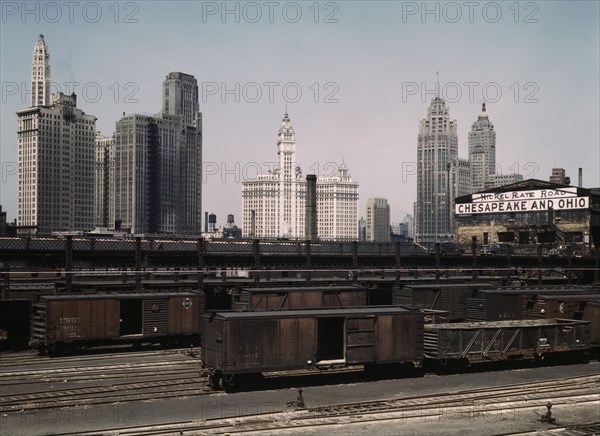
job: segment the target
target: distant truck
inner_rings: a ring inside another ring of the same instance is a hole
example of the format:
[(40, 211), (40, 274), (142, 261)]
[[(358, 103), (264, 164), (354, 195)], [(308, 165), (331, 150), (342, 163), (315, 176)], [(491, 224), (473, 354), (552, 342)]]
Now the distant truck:
[(570, 253), (571, 247), (568, 245), (560, 245), (558, 246), (550, 249), (548, 253), (549, 256), (554, 257), (568, 257)]
[(506, 255), (510, 253), (510, 245), (506, 244), (492, 244), (488, 245), (484, 245), (481, 250), (481, 254), (482, 256), (489, 255)]

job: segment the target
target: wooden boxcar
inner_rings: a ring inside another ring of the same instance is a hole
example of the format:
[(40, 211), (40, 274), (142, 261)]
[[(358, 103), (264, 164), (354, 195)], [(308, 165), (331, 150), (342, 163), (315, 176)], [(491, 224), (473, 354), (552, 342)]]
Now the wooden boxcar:
[(483, 289), (492, 289), (497, 287), (497, 285), (488, 283), (476, 283), (431, 284), (421, 285), (411, 285), (398, 289), (394, 289), (393, 303), (397, 305), (412, 305), (419, 308), (447, 311), (450, 321), (460, 321), (464, 319), (464, 313), (465, 299), (477, 291)]
[(23, 284), (19, 283), (15, 284), (11, 283), (6, 293), (6, 300), (27, 300), (33, 303), (37, 301), (41, 295), (53, 295), (55, 292), (55, 287), (54, 283), (39, 283)]
[(443, 362), (448, 361), (461, 361), (470, 362), (491, 361), (520, 358), (538, 358), (548, 354), (570, 352), (589, 352), (591, 344), (590, 329), (590, 323), (586, 321), (557, 319), (548, 319), (544, 320), (521, 320), (486, 322), (430, 324), (424, 326), (424, 349), (425, 357)]
[(213, 387), (221, 387), (237, 383), (234, 378), (241, 379), (240, 375), (258, 374), (266, 372), (305, 369), (323, 369), (353, 365), (376, 365), (399, 364), (422, 360), (423, 314), (417, 310), (394, 307), (368, 307), (366, 308), (275, 311), (251, 312), (218, 312), (204, 316), (204, 346), (202, 350), (202, 364), (210, 370), (210, 382)]
[(261, 311), (268, 310), (295, 309), (329, 308), (342, 307), (356, 307), (368, 305), (367, 297), (368, 289), (364, 287), (354, 286), (310, 287), (305, 287), (243, 288), (234, 293), (232, 306), (233, 310), (257, 310)]
[(63, 347), (69, 345), (74, 347), (125, 342), (159, 342), (180, 341), (187, 344), (197, 340), (201, 332), (201, 316), (204, 312), (203, 299), (201, 295), (189, 292), (173, 293), (101, 294), (49, 296), (41, 297), (35, 308), (33, 338), (36, 345), (48, 348)]
[(576, 295), (570, 294), (539, 294), (531, 306), (531, 309), (526, 311), (524, 317), (530, 319), (562, 318), (589, 321), (591, 324), (591, 336), (592, 344), (596, 346), (600, 345), (600, 293), (594, 293), (592, 294), (580, 294)]
[[(465, 299), (465, 321), (495, 321), (519, 319), (546, 318), (540, 315), (542, 308), (539, 295), (588, 295), (592, 292), (590, 287), (547, 287), (545, 288), (514, 288), (482, 289), (475, 292)], [(552, 317), (568, 318), (569, 317), (558, 315)]]

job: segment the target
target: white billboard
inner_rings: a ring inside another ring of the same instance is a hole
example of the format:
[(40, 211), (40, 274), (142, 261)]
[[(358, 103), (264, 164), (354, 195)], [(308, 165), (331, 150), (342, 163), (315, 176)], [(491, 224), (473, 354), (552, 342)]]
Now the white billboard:
[(473, 214), (499, 213), (528, 212), (535, 212), (551, 210), (563, 210), (584, 209), (589, 207), (589, 197), (575, 197), (571, 196), (564, 198), (554, 198), (513, 200), (497, 201), (489, 200), (469, 203), (455, 204), (455, 212), (458, 215)]
[(577, 187), (564, 187), (566, 188), (550, 189), (545, 189), (522, 191), (514, 191), (494, 193), (482, 193), (472, 194), (472, 202), (487, 202), (524, 200), (549, 199), (557, 199), (562, 198), (577, 197)]

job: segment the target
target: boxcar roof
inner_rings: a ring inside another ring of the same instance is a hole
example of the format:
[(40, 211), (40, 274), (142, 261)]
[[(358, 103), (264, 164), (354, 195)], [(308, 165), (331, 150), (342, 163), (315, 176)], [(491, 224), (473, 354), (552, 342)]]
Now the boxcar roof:
[(539, 294), (538, 296), (541, 298), (558, 300), (565, 301), (600, 301), (600, 293), (589, 293), (591, 294), (583, 293), (578, 294)]
[(189, 297), (196, 296), (199, 295), (191, 292), (167, 292), (145, 293), (135, 293), (113, 293), (109, 294), (107, 293), (89, 294), (79, 295), (75, 294), (61, 295), (41, 296), (40, 299), (47, 300), (79, 300), (102, 299), (124, 299), (145, 298), (168, 297)]
[[(354, 308), (320, 309), (300, 310), (283, 310), (261, 311), (225, 311), (213, 313), (216, 318), (233, 319), (273, 318), (315, 317), (327, 317), (355, 315), (361, 315), (400, 314), (415, 312), (415, 310), (403, 308), (404, 307), (388, 306), (384, 307), (370, 306), (372, 307)], [(212, 316), (210, 313), (203, 316)]]
[(11, 291), (32, 290), (39, 290), (54, 289), (55, 286), (54, 283), (37, 283), (25, 284), (17, 283), (15, 284), (10, 284), (9, 290)]
[(259, 288), (253, 287), (245, 287), (241, 290), (257, 293), (280, 292), (303, 292), (320, 291), (318, 292), (327, 291), (333, 292), (338, 291), (356, 291), (367, 290), (367, 288), (362, 286), (356, 286), (349, 285), (345, 286), (292, 286), (288, 287), (284, 286), (276, 287), (263, 287)]
[(452, 323), (432, 324), (427, 324), (423, 327), (427, 330), (456, 330), (490, 328), (516, 328), (527, 327), (544, 326), (582, 324), (589, 323), (589, 321), (549, 318), (547, 319), (534, 319), (512, 320), (473, 322)]
[(591, 287), (567, 287), (547, 288), (549, 287), (532, 288), (526, 287), (528, 288), (505, 288), (483, 289), (479, 292), (494, 294), (492, 293), (507, 294), (526, 294), (547, 295), (562, 294), (566, 295), (583, 294), (590, 294), (594, 292)]
[(458, 288), (497, 288), (498, 284), (494, 283), (482, 282), (477, 282), (473, 283), (438, 283), (440, 284), (432, 283), (428, 284), (406, 285), (405, 288), (408, 289), (431, 289)]

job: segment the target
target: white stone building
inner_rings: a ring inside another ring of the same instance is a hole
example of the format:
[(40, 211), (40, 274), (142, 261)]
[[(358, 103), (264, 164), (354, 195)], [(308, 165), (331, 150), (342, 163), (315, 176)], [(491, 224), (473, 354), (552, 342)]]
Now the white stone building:
[(320, 240), (329, 241), (355, 241), (358, 237), (357, 225), (358, 211), (358, 183), (353, 180), (344, 161), (339, 166), (337, 172), (331, 176), (317, 177), (317, 217), (318, 235)]
[(31, 226), (31, 231), (40, 234), (49, 234), (55, 231), (88, 231), (94, 228), (94, 157), (95, 152), (96, 116), (86, 114), (78, 107), (75, 93), (69, 96), (62, 94), (50, 95), (50, 78), (49, 53), (42, 34), (40, 36), (33, 51), (32, 74), (32, 94), (31, 107), (17, 112), (18, 120), (19, 174), (18, 179), (18, 226)]
[[(279, 130), (277, 144), (278, 166), (271, 172), (259, 175), (255, 178), (243, 181), (242, 186), (243, 237), (262, 238), (274, 238), (305, 239), (306, 182), (295, 158), (296, 147), (295, 132), (286, 112)], [(351, 241), (357, 239), (358, 191), (358, 183), (353, 181), (343, 161), (334, 175), (317, 177), (317, 228), (319, 240), (328, 240)]]

